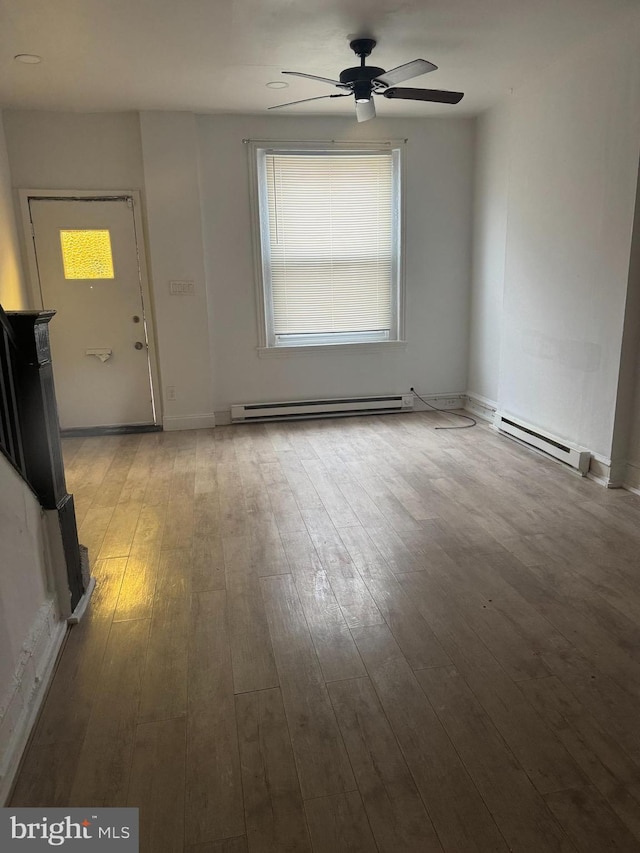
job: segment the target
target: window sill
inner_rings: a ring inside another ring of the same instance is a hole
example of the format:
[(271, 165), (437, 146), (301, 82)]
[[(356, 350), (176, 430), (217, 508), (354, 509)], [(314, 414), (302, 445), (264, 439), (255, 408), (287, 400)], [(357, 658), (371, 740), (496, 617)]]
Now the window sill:
[(313, 355), (321, 353), (326, 354), (365, 353), (375, 351), (405, 350), (407, 346), (407, 341), (378, 341), (374, 342), (367, 342), (300, 346), (258, 347), (257, 351), (260, 358), (285, 357), (303, 355)]

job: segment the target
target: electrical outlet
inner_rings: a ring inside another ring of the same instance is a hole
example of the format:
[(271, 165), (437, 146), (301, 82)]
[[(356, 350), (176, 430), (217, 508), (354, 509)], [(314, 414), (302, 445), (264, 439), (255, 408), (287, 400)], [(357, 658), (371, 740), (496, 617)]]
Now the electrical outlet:
[(176, 401), (176, 389), (174, 385), (166, 386), (166, 401)]
[(459, 406), (460, 402), (459, 398), (438, 398), (437, 404), (445, 408), (453, 408)]

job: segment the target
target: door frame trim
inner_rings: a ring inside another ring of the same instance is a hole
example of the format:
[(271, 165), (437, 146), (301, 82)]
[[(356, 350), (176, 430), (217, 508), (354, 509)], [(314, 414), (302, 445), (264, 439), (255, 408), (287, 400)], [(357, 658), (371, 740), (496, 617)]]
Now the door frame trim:
[(138, 264), (143, 307), (147, 334), (149, 367), (154, 417), (154, 425), (161, 426), (163, 421), (161, 385), (159, 379), (159, 365), (156, 341), (155, 307), (150, 286), (147, 259), (146, 235), (142, 213), (141, 194), (139, 190), (66, 190), (18, 189), (23, 241), (26, 257), (28, 294), (32, 309), (43, 310), (43, 302), (38, 271), (34, 232), (32, 226), (29, 204), (30, 200), (52, 199), (61, 201), (70, 200), (107, 200), (119, 198), (131, 198), (133, 205), (133, 218), (136, 243), (138, 250)]

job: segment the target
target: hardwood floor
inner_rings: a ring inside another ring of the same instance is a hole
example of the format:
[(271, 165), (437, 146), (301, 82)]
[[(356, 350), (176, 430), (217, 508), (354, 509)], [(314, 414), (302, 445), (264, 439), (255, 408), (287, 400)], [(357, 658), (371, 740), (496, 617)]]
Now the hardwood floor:
[(435, 431), (447, 416), (423, 414), (219, 428), (215, 430), (67, 440), (65, 446), (69, 490), (75, 494), (81, 540), (88, 545), (97, 586), (86, 617), (71, 630), (13, 793), (13, 806), (128, 805), (141, 808), (141, 853), (507, 853), (640, 851), (640, 498), (625, 491), (609, 491), (481, 427), (457, 431)]

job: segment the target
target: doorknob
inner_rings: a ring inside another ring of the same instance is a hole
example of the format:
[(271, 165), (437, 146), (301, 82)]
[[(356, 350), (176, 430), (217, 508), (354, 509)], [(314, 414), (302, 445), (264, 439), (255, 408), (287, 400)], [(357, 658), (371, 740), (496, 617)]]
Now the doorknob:
[(142, 342), (138, 341), (134, 345), (136, 349), (139, 350), (143, 349), (144, 345)]

